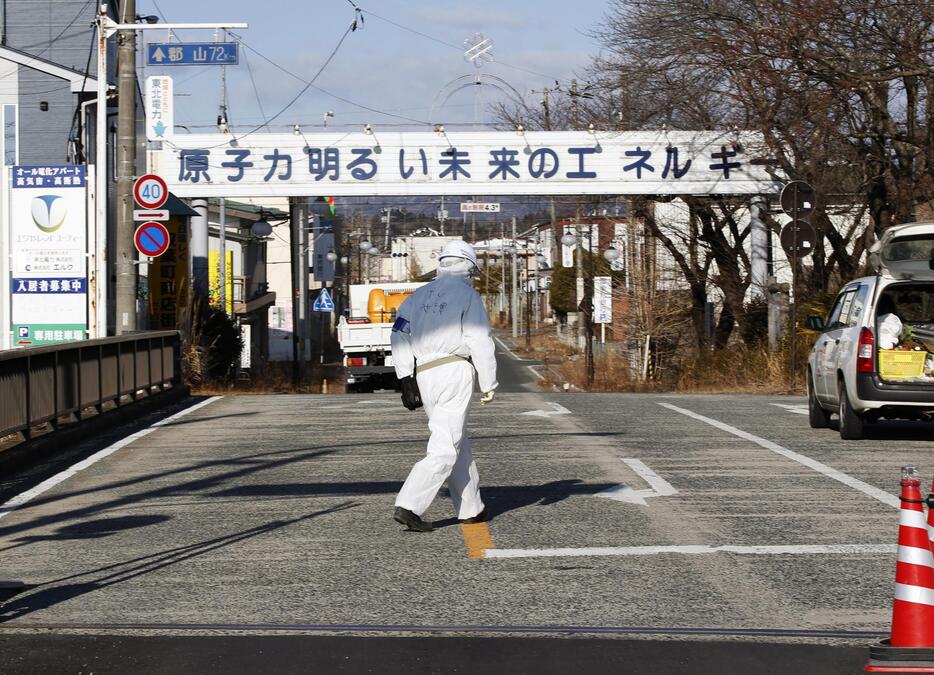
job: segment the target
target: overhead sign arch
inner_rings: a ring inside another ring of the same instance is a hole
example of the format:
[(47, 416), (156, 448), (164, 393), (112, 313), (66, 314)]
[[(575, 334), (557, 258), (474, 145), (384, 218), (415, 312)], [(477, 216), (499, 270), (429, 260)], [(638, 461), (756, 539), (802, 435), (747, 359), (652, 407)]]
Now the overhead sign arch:
[(150, 169), (165, 178), (172, 193), (182, 197), (425, 195), (560, 195), (643, 194), (652, 195), (758, 194), (779, 192), (780, 186), (761, 135), (753, 132), (610, 132), (606, 131), (540, 132), (448, 132), (441, 128), (436, 132), (395, 132), (372, 130), (368, 133), (333, 132), (306, 134), (180, 134), (150, 153)]

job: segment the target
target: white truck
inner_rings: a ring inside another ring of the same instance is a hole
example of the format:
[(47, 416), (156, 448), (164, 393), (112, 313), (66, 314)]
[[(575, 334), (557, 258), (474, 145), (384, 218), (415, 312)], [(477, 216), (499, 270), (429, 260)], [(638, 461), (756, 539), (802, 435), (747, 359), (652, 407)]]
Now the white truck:
[(349, 316), (341, 316), (338, 323), (338, 339), (342, 352), (347, 391), (370, 391), (380, 388), (398, 388), (391, 352), (391, 332), (398, 308), (408, 296), (425, 282), (410, 282), (406, 283), (380, 283), (351, 285), (349, 289)]

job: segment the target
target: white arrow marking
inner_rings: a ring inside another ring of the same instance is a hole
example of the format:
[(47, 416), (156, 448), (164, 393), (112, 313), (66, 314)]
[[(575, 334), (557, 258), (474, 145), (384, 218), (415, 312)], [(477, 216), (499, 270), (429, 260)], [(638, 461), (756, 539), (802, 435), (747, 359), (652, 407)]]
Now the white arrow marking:
[(772, 403), (771, 405), (782, 408), (788, 411), (788, 412), (805, 415), (809, 415), (808, 410), (806, 405), (797, 405), (776, 403)]
[(165, 54), (161, 48), (162, 47), (157, 47), (153, 54), (153, 59), (157, 62), (161, 62), (165, 59)]
[(551, 411), (540, 410), (528, 411), (520, 414), (524, 415), (543, 417), (549, 417), (559, 415), (565, 415), (572, 414), (572, 412), (558, 403), (548, 403), (554, 409)]
[(669, 483), (659, 476), (640, 460), (627, 458), (621, 460), (650, 485), (649, 489), (636, 490), (624, 484), (620, 484), (594, 495), (623, 502), (646, 506), (646, 498), (652, 497), (671, 496), (677, 494), (677, 490)]

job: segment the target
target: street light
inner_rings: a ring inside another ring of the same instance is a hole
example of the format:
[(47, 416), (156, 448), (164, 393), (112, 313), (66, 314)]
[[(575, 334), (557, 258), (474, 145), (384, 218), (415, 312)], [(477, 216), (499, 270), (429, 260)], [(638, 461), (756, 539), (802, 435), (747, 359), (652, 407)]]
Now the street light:
[(365, 239), (359, 243), (359, 247), (361, 251), (366, 252), (368, 252), (371, 247), (373, 246), (371, 242), (370, 241)]
[(376, 256), (380, 254), (380, 250), (374, 245), (367, 250), (368, 254), (372, 256)]
[(566, 246), (571, 247), (577, 245), (577, 239), (576, 235), (570, 232), (566, 232), (561, 238), (561, 242)]
[(332, 250), (331, 250), (326, 253), (325, 257), (327, 261), (332, 263), (336, 261), (338, 259), (338, 255)]
[(341, 256), (340, 259), (340, 263), (342, 266), (346, 266), (348, 264), (349, 260), (348, 256)]
[(619, 259), (620, 255), (619, 250), (612, 246), (611, 246), (604, 251), (603, 255), (606, 260), (611, 263)]
[(269, 223), (261, 212), (260, 219), (251, 226), (251, 233), (258, 238), (264, 238), (269, 236), (272, 232), (272, 227)]

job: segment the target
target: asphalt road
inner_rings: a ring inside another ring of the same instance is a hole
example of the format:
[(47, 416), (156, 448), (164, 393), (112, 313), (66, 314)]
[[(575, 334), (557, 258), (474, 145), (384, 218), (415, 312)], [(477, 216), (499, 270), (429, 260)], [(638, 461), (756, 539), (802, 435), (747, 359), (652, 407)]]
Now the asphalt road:
[[(396, 394), (345, 396), (239, 396), (214, 399), (131, 440), (12, 509), (0, 506), (0, 577), (21, 577), (32, 587), (0, 606), (0, 672), (425, 672), (751, 672), (858, 673), (871, 642), (888, 631), (894, 576), (899, 466), (914, 462), (928, 481), (934, 468), (933, 427), (886, 423), (866, 441), (841, 441), (835, 432), (808, 429), (803, 399), (774, 396), (555, 394), (500, 392), (493, 404), (475, 409), (470, 425), (484, 496), (494, 519), (486, 526), (459, 527), (444, 493), (426, 514), (438, 528), (429, 534), (403, 533), (391, 518), (393, 496), (425, 445), (425, 415), (403, 410)], [(526, 385), (524, 361), (502, 366)], [(90, 445), (73, 451), (81, 457), (100, 449)]]

